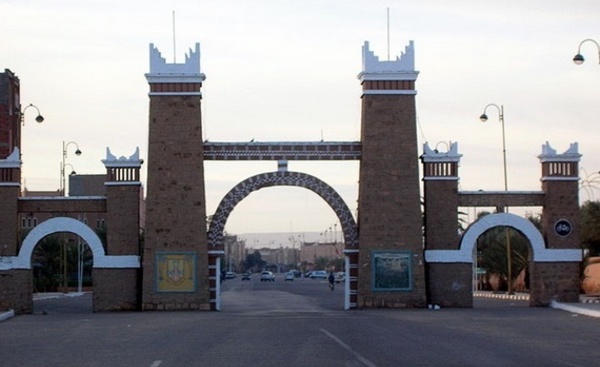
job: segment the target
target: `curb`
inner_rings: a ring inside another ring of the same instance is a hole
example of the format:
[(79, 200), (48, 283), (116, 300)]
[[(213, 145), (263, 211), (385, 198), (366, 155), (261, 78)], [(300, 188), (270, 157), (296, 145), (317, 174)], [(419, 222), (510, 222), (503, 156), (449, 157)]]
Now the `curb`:
[(11, 310), (1, 313), (0, 314), (0, 322), (3, 321), (4, 321), (15, 316), (14, 310), (11, 309)]
[(552, 308), (562, 310), (573, 313), (598, 318), (600, 318), (600, 310), (595, 310), (562, 303), (554, 301), (551, 301), (550, 306)]
[(505, 293), (501, 293), (485, 292), (477, 291), (473, 293), (474, 298), (475, 297), (505, 299), (524, 301), (528, 301), (530, 298), (529, 294), (525, 293), (517, 293), (509, 295), (510, 294)]

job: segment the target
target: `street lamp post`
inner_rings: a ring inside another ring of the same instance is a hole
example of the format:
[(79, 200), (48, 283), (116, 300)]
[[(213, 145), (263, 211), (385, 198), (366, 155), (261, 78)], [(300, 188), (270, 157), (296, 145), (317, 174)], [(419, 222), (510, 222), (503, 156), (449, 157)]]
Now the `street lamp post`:
[(73, 166), (65, 162), (67, 157), (67, 150), (70, 144), (76, 146), (75, 154), (78, 156), (82, 154), (82, 152), (79, 148), (78, 144), (74, 141), (70, 141), (66, 143), (63, 140), (62, 145), (62, 157), (60, 170), (61, 178), (61, 185), (60, 190), (63, 196), (67, 196), (66, 193), (66, 181), (65, 168), (68, 164), (73, 169), (71, 174), (75, 174)]
[(585, 40), (581, 41), (579, 45), (577, 54), (573, 57), (573, 62), (577, 65), (582, 65), (585, 60), (585, 59), (581, 53), (581, 48), (584, 43), (589, 42), (595, 44), (598, 52), (599, 60), (599, 64), (600, 62), (600, 45), (595, 40), (591, 39), (583, 39)]
[[(488, 107), (494, 107), (498, 110), (499, 114), (499, 121), (501, 122), (502, 136), (503, 169), (504, 177), (504, 190), (508, 191), (507, 169), (506, 150), (505, 130), (503, 105), (499, 106), (493, 103), (489, 103), (484, 109), (483, 113), (480, 117), (481, 122), (485, 122), (488, 120), (488, 116), (486, 115), (486, 111)], [(511, 246), (509, 233), (508, 226), (505, 229), (505, 237), (507, 252), (507, 270), (508, 294), (513, 294), (512, 275), (512, 263)]]
[(37, 115), (35, 119), (36, 122), (41, 123), (44, 121), (44, 117), (41, 115), (39, 110), (38, 107), (30, 103), (29, 105), (24, 108), (20, 114), (20, 117), (21, 123), (24, 127), (25, 121), (25, 113), (27, 109), (31, 108), (35, 108), (36, 112), (37, 110)]

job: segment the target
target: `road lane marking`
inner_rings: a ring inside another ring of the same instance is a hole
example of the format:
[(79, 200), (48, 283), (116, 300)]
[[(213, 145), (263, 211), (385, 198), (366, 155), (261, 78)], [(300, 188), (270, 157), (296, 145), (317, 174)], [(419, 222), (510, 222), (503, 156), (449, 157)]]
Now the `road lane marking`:
[(322, 328), (319, 330), (322, 332), (334, 341), (343, 348), (345, 349), (353, 355), (358, 360), (366, 366), (369, 367), (377, 367), (376, 365), (358, 353), (354, 351), (351, 347), (346, 344), (341, 340), (331, 333), (326, 330)]
[(151, 367), (156, 367), (160, 366), (160, 365), (162, 362), (162, 360), (157, 360), (153, 362), (150, 366)]

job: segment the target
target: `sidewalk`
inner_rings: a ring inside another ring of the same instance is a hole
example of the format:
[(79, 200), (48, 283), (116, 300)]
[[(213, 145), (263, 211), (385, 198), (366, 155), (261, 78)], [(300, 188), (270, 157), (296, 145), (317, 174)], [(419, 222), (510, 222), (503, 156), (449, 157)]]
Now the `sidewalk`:
[[(87, 292), (76, 292), (64, 293), (57, 292), (53, 293), (33, 293), (33, 301), (39, 300), (52, 299), (66, 297), (76, 297), (84, 295)], [(10, 310), (6, 311), (0, 311), (0, 322), (6, 320), (15, 316), (14, 310)]]
[[(600, 318), (600, 296), (580, 295), (580, 302), (566, 303), (552, 301), (549, 307), (577, 314), (593, 317)], [(529, 294), (525, 293), (515, 293), (511, 295), (504, 293), (497, 293), (485, 291), (474, 291), (474, 297), (496, 298), (501, 299), (524, 300), (529, 300)]]

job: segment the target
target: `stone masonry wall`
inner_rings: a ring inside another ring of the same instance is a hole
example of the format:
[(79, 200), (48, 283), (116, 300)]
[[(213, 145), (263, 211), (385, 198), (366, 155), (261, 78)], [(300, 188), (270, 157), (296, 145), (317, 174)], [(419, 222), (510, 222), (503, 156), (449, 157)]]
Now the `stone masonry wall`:
[[(150, 109), (145, 243), (143, 262), (143, 298), (142, 309), (147, 310), (188, 309), (210, 309), (210, 299), (207, 240), (205, 191), (204, 182), (200, 96), (173, 96), (155, 95), (150, 97)], [(155, 261), (157, 252), (191, 252), (195, 254), (196, 268), (195, 291), (187, 292), (158, 292), (156, 288), (156, 265)]]
[(14, 310), (15, 314), (32, 313), (33, 311), (33, 301), (32, 278), (31, 270), (27, 269), (20, 270), (0, 271), (0, 311)]
[(428, 275), (428, 290), (429, 296), (427, 301), (431, 304), (438, 305), (444, 307), (464, 307), (468, 308), (473, 307), (472, 280), (472, 264), (468, 263), (431, 263), (427, 265)]
[(140, 274), (141, 270), (137, 269), (93, 269), (93, 312), (116, 311), (128, 311), (140, 309)]
[(107, 205), (106, 221), (107, 231), (107, 255), (139, 255), (140, 229), (140, 214), (139, 210), (140, 190), (140, 185), (111, 185), (106, 187)]
[[(546, 194), (546, 199), (542, 214), (542, 233), (546, 241), (547, 248), (566, 249), (580, 248), (580, 242), (579, 238), (580, 228), (580, 212), (578, 196), (578, 181), (554, 181), (550, 180), (543, 182), (543, 189)], [(554, 224), (560, 219), (566, 219), (572, 224), (572, 231), (567, 237), (561, 237), (556, 234), (554, 230)]]
[(579, 278), (581, 263), (567, 262), (546, 263), (536, 262), (532, 266), (531, 282), (536, 284), (535, 288), (531, 290), (532, 306), (548, 306), (553, 299), (559, 302), (578, 302), (580, 290), (580, 278)]
[(1, 205), (0, 216), (0, 256), (17, 256), (18, 236), (18, 217), (17, 213), (18, 207), (18, 199), (19, 187), (6, 186), (4, 187), (0, 187), (0, 201)]
[(457, 180), (424, 180), (425, 204), (425, 237), (426, 243), (425, 248), (429, 250), (435, 249), (454, 250), (459, 249), (459, 242), (460, 238), (457, 232), (458, 218), (458, 188)]
[[(359, 209), (359, 268), (357, 298), (357, 307), (425, 307), (426, 303), (421, 229), (422, 225), (420, 202), (416, 129), (414, 95), (373, 95), (365, 94), (362, 98), (362, 156), (360, 166)], [(412, 289), (407, 291), (381, 292), (372, 290), (372, 250), (410, 251), (412, 266)]]

